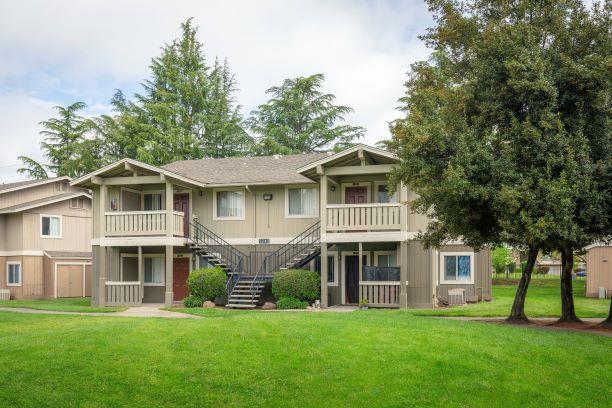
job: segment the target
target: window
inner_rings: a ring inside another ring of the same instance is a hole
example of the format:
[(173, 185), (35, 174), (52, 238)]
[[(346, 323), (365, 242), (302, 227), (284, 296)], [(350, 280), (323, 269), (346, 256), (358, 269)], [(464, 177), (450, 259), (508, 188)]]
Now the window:
[(68, 187), (68, 183), (66, 182), (59, 182), (55, 184), (55, 190), (58, 192), (63, 192), (67, 191)]
[(21, 262), (12, 262), (8, 261), (7, 264), (7, 286), (21, 286), (22, 281), (21, 280)]
[(385, 183), (377, 183), (376, 186), (377, 203), (398, 203), (398, 193), (396, 190), (390, 197), (389, 194), (388, 183), (384, 182)]
[(83, 198), (79, 197), (75, 198), (72, 198), (70, 201), (70, 208), (75, 209), (82, 209), (83, 207)]
[(215, 219), (244, 219), (244, 191), (240, 190), (227, 190), (225, 191), (215, 191)]
[(46, 238), (61, 238), (61, 216), (45, 215), (41, 215), (41, 237)]
[(338, 286), (338, 256), (336, 253), (328, 254), (328, 286)]
[(316, 188), (288, 188), (286, 196), (287, 203), (286, 208), (286, 217), (313, 217), (317, 216), (317, 199)]
[(441, 283), (446, 284), (450, 283), (461, 284), (474, 284), (473, 267), (473, 253), (440, 253), (441, 269)]
[(376, 258), (377, 260), (377, 265), (380, 266), (389, 267), (393, 267), (397, 266), (396, 255), (394, 254), (378, 254)]
[(163, 286), (164, 282), (164, 271), (165, 273), (164, 256), (144, 256), (144, 284), (148, 286)]
[(144, 205), (144, 211), (158, 211), (162, 210), (162, 194), (158, 193), (146, 193), (143, 195)]

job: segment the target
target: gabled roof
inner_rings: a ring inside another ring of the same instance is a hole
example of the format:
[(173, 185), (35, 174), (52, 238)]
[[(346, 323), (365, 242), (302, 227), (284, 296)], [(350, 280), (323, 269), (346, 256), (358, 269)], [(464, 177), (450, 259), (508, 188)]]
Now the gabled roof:
[(120, 176), (130, 172), (130, 171), (125, 168), (126, 164), (136, 167), (141, 172), (147, 174), (161, 174), (195, 186), (204, 187), (204, 184), (188, 176), (174, 172), (169, 170), (144, 163), (134, 159), (125, 158), (101, 168), (93, 172), (76, 179), (69, 183), (73, 186), (90, 187), (92, 184), (92, 177), (101, 175), (114, 176)]
[(384, 150), (363, 144), (358, 144), (354, 146), (305, 165), (297, 169), (298, 172), (302, 174), (311, 172), (315, 170), (317, 166), (345, 166), (358, 165), (361, 159), (358, 157), (360, 150), (372, 164), (394, 164), (400, 160), (394, 154)]
[(67, 176), (58, 177), (40, 180), (29, 180), (17, 182), (8, 183), (0, 184), (0, 194), (6, 193), (23, 189), (32, 187), (46, 184), (59, 181), (70, 181), (70, 178)]
[(31, 209), (36, 208), (55, 203), (83, 196), (84, 197), (91, 199), (90, 195), (84, 192), (70, 192), (72, 193), (59, 194), (50, 196), (43, 198), (22, 203), (8, 207), (0, 208), (0, 214), (12, 213), (16, 213)]
[(179, 161), (171, 163), (161, 167), (174, 172), (186, 175), (203, 183), (210, 187), (218, 186), (237, 185), (289, 184), (311, 183), (311, 180), (298, 173), (297, 169), (307, 164), (329, 156), (325, 151), (321, 153), (315, 153), (284, 155), (237, 157)]

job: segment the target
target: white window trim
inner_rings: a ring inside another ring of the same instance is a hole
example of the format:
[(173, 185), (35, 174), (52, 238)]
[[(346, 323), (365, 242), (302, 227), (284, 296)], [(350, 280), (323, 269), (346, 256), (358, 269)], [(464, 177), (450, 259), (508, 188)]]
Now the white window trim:
[[(319, 218), (320, 211), (319, 208), (319, 190), (316, 185), (286, 185), (285, 188), (285, 218), (289, 219), (298, 219)], [(304, 215), (306, 214), (293, 215), (289, 214), (289, 190), (292, 189), (315, 189), (315, 199), (316, 213), (313, 215)]]
[(335, 287), (339, 285), (338, 279), (339, 281), (339, 273), (340, 275), (339, 266), (339, 255), (337, 251), (328, 251), (328, 257), (332, 256), (334, 259), (334, 281), (330, 282), (329, 280), (328, 282), (328, 286)]
[[(44, 214), (40, 214), (40, 225), (39, 227), (40, 237), (44, 239), (61, 239), (62, 237), (62, 231), (63, 227), (62, 216), (60, 215)], [(44, 217), (53, 218), (59, 218), (59, 236), (43, 235), (42, 222), (42, 221)]]
[(396, 259), (396, 265), (393, 267), (398, 267), (397, 262), (398, 257), (397, 256), (397, 251), (391, 250), (387, 250), (389, 251), (375, 251), (373, 252), (374, 260), (373, 258), (374, 266), (379, 266), (378, 263), (378, 255), (395, 255)]
[[(381, 185), (387, 185), (388, 188), (389, 182), (387, 181), (375, 181), (374, 184), (374, 202), (379, 203), (380, 203), (378, 200), (378, 186)], [(399, 203), (399, 190), (395, 192), (394, 195), (397, 194), (398, 201), (396, 202)]]
[[(7, 286), (14, 287), (18, 287), (22, 286), (23, 276), (22, 264), (21, 261), (7, 261), (6, 264), (6, 282)], [(9, 283), (9, 265), (19, 265), (19, 283)]]
[[(475, 273), (474, 266), (474, 252), (439, 252), (439, 272), (440, 284), (446, 284), (463, 285), (474, 284), (474, 277)], [(444, 256), (470, 256), (470, 280), (446, 280), (444, 271), (445, 265), (444, 260)]]
[(370, 182), (354, 182), (356, 183), (350, 182), (346, 182), (348, 183), (341, 183), (341, 204), (346, 204), (346, 188), (349, 187), (363, 187), (363, 186), (367, 187), (367, 197), (368, 201), (365, 203), (372, 203), (372, 194), (371, 187), (372, 183)]
[[(166, 273), (165, 268), (165, 254), (143, 254), (143, 271), (142, 282), (144, 286), (165, 286), (165, 277)], [(144, 270), (144, 258), (162, 258), (164, 261), (164, 271), (162, 274), (162, 283), (148, 283), (144, 282), (145, 277), (144, 276), (145, 271)], [(123, 282), (123, 259), (127, 257), (130, 258), (138, 258), (138, 254), (126, 253), (121, 253), (120, 258), (121, 258), (120, 267), (120, 281)], [(141, 281), (136, 281), (139, 283)]]
[(166, 210), (165, 205), (165, 190), (142, 190), (141, 193), (141, 210), (144, 211), (145, 202), (145, 198), (144, 200), (146, 194), (160, 194), (161, 196), (161, 210), (158, 211), (164, 211)]
[[(242, 187), (230, 187), (226, 188), (217, 188), (213, 189), (213, 220), (245, 220), (246, 210), (246, 189)], [(232, 217), (221, 217), (217, 215), (217, 193), (225, 191), (238, 191), (242, 192), (242, 198), (243, 196), (242, 205), (242, 216)]]

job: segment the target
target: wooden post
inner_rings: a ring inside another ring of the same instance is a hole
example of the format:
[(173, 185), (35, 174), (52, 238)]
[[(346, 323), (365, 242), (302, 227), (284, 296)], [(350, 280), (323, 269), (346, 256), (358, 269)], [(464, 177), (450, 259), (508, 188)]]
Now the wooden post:
[[(358, 288), (359, 294), (361, 291), (361, 287), (360, 289), (359, 283), (361, 282), (363, 267), (363, 243), (359, 241), (358, 246)], [(358, 300), (361, 301), (361, 299)]]
[(138, 245), (138, 279), (140, 283), (140, 301), (142, 304), (142, 300), (144, 296), (144, 267), (143, 256), (142, 247)]
[(165, 285), (166, 289), (165, 296), (165, 306), (172, 306), (173, 302), (173, 245), (166, 245), (165, 256)]
[(326, 232), (327, 218), (326, 219), (327, 211), (326, 207), (327, 205), (327, 199), (328, 183), (327, 176), (322, 173), (320, 181), (320, 207), (319, 205), (321, 233), (323, 237)]
[(166, 218), (166, 235), (172, 238), (173, 234), (173, 229), (174, 224), (173, 213), (173, 205), (174, 201), (173, 196), (174, 189), (173, 188), (173, 184), (167, 181), (166, 182), (165, 194)]
[(399, 306), (401, 308), (408, 308), (407, 282), (408, 280), (408, 244), (406, 241), (402, 241), (397, 244), (398, 252), (398, 260), (400, 268), (400, 283)]
[(321, 243), (321, 304), (321, 308), (328, 308), (328, 252), (327, 243)]
[(99, 198), (99, 238), (102, 238), (106, 236), (106, 221), (105, 216), (107, 200), (107, 186), (103, 184), (99, 188), (99, 193), (100, 191)]
[(105, 306), (106, 296), (106, 276), (107, 254), (107, 247), (103, 246), (100, 246), (99, 249), (100, 254), (98, 262), (99, 274), (98, 284), (99, 286), (98, 300), (98, 304), (101, 308)]

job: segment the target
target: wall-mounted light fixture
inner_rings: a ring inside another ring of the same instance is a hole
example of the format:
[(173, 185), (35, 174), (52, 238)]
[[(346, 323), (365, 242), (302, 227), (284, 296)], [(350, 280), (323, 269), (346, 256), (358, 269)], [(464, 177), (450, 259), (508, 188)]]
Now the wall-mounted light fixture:
[(333, 184), (330, 189), (333, 193), (336, 189), (336, 188)]
[(266, 201), (271, 201), (273, 198), (273, 194), (269, 193), (264, 193), (263, 196), (263, 200)]

